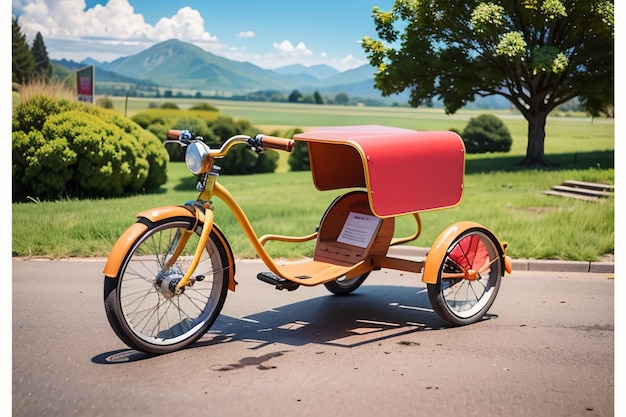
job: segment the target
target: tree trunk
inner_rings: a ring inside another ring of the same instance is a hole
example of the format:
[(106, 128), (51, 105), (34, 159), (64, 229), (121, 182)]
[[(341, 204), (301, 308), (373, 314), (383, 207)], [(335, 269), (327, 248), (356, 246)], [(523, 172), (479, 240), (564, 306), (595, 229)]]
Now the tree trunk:
[(548, 167), (550, 165), (545, 158), (544, 154), (545, 132), (547, 113), (541, 112), (531, 113), (526, 117), (528, 122), (528, 137), (526, 158), (519, 164), (528, 167)]

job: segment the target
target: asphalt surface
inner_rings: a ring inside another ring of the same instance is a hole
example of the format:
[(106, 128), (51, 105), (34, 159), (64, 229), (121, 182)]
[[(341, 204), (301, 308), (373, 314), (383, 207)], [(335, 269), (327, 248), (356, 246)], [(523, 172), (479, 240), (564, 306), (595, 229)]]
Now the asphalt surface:
[(13, 416), (259, 416), (447, 416), (619, 416), (614, 410), (614, 273), (520, 270), (504, 278), (498, 297), (484, 321), (465, 327), (447, 328), (431, 310), (425, 288), (416, 274), (382, 270), (373, 273), (359, 290), (345, 298), (331, 295), (323, 286), (299, 289), (292, 292), (278, 291), (254, 278), (265, 267), (258, 261), (237, 262), (239, 287), (228, 295), (222, 314), (207, 335), (190, 348), (167, 355), (150, 356), (129, 349), (118, 340), (107, 323), (102, 300), (103, 260), (55, 261), (13, 259), (12, 268), (13, 281), (11, 410)]

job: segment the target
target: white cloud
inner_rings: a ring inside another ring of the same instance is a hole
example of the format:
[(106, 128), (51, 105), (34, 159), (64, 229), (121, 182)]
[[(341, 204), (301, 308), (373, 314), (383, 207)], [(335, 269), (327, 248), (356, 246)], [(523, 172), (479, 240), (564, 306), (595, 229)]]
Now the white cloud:
[(369, 63), (366, 59), (359, 59), (349, 54), (342, 58), (331, 58), (327, 59), (325, 63), (336, 68), (341, 71), (343, 71), (356, 68)]
[[(160, 40), (165, 40), (175, 38), (184, 41), (207, 42), (213, 43), (218, 41), (217, 37), (213, 36), (204, 30), (204, 21), (199, 12), (189, 7), (184, 7), (177, 12), (172, 18), (163, 18), (158, 21), (154, 28), (154, 34), (151, 39)], [(126, 0), (117, 0), (120, 1), (128, 1)]]
[(253, 38), (255, 37), (255, 33), (252, 31), (242, 31), (236, 36), (239, 38)]
[[(204, 21), (199, 12), (189, 7), (183, 7), (171, 18), (164, 17), (153, 26), (145, 22), (143, 15), (136, 13), (127, 0), (110, 0), (104, 5), (97, 5), (85, 11), (85, 0), (13, 0), (13, 9), (19, 11), (19, 25), (31, 43), (37, 32), (41, 33), (46, 43), (51, 58), (63, 58), (81, 60), (89, 57), (101, 60), (111, 59), (139, 52), (155, 43), (174, 38), (195, 44), (207, 50), (218, 51), (227, 48), (219, 43), (218, 38), (205, 30)], [(85, 47), (81, 54), (75, 47), (77, 41), (84, 42)], [(115, 45), (120, 48), (115, 51)]]
[(292, 43), (287, 40), (283, 40), (280, 44), (275, 42), (273, 44), (273, 48), (279, 51), (280, 55), (281, 54), (292, 56), (308, 56), (313, 55), (313, 52), (307, 48), (303, 42), (298, 43), (298, 45), (294, 47)]
[[(368, 62), (349, 55), (343, 58), (330, 57), (326, 52), (314, 53), (302, 41), (294, 45), (288, 39), (268, 45), (266, 49), (260, 49), (256, 45), (254, 50), (221, 43), (217, 36), (209, 32), (205, 26), (205, 22), (199, 11), (190, 7), (183, 7), (170, 17), (163, 17), (154, 25), (147, 23), (142, 14), (136, 12), (128, 0), (110, 0), (104, 5), (97, 5), (86, 10), (85, 0), (12, 0), (12, 10), (19, 18), (20, 27), (31, 43), (38, 31), (44, 38), (50, 58), (75, 60), (79, 62), (87, 58), (92, 58), (99, 61), (111, 61), (120, 57), (134, 55), (150, 47), (156, 43), (173, 38), (194, 44), (210, 52), (238, 61), (247, 61), (266, 68), (274, 68), (297, 63), (309, 66), (324, 63), (341, 70), (354, 68)], [(255, 31), (239, 31), (237, 38), (256, 38)]]

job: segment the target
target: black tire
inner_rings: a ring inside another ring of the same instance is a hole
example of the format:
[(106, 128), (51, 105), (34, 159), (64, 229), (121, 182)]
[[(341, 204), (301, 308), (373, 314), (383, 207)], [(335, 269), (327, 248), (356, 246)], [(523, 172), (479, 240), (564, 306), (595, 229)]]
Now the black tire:
[(184, 232), (191, 229), (193, 225), (189, 219), (169, 219), (163, 222), (149, 225), (148, 229), (137, 239), (127, 254), (116, 278), (104, 277), (104, 302), (107, 317), (111, 326), (119, 338), (131, 348), (151, 354), (164, 354), (181, 349), (193, 343), (205, 334), (221, 312), (228, 290), (228, 259), (227, 252), (215, 231), (211, 231), (204, 251), (193, 276), (195, 281), (192, 286), (187, 285), (182, 293), (175, 295), (165, 289), (168, 282), (182, 278), (187, 270), (198, 242), (201, 226), (197, 227), (175, 265), (164, 271), (162, 267), (167, 259), (175, 241)]
[(332, 293), (336, 295), (346, 295), (351, 293), (361, 286), (361, 285), (369, 275), (369, 272), (350, 279), (345, 278), (345, 276), (339, 278), (335, 280), (324, 283), (324, 286)]
[(429, 298), (433, 309), (442, 320), (453, 325), (465, 325), (474, 323), (482, 319), (494, 302), (500, 286), (502, 274), (502, 251), (496, 238), (486, 229), (478, 227), (463, 230), (448, 248), (439, 269), (437, 283), (427, 285)]

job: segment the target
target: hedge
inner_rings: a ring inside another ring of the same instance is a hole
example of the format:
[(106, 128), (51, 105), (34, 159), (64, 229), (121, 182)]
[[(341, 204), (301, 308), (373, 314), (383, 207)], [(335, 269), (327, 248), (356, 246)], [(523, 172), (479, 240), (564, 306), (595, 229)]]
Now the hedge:
[(155, 189), (166, 182), (168, 155), (159, 139), (132, 121), (111, 110), (103, 109), (89, 104), (39, 95), (19, 104), (14, 108), (12, 124), (13, 129), (12, 140), (13, 201), (22, 201), (28, 197), (44, 200), (72, 197), (108, 197), (125, 195)]

